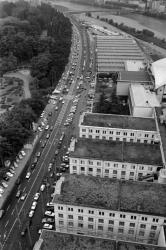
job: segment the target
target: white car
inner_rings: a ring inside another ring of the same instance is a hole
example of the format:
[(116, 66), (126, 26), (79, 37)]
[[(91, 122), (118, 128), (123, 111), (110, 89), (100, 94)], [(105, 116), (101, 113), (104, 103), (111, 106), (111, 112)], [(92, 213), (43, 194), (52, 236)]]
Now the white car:
[(6, 182), (2, 181), (1, 183), (4, 188), (7, 188), (8, 186), (8, 184)]
[(24, 158), (23, 157), (22, 154), (19, 154), (18, 156), (20, 160)]
[(22, 150), (20, 151), (23, 156), (27, 155), (26, 154), (24, 150)]
[(23, 201), (24, 201), (27, 195), (27, 193), (25, 193), (21, 196), (20, 200)]
[(42, 129), (41, 126), (40, 128), (39, 126), (38, 129), (41, 133)]
[(25, 178), (28, 179), (30, 178), (31, 173), (29, 172), (28, 171)]
[(46, 211), (45, 214), (46, 215), (52, 217), (54, 217), (55, 214), (54, 213), (50, 211)]
[(40, 195), (40, 193), (36, 193), (34, 196), (34, 199), (35, 201), (39, 199)]
[(53, 202), (49, 202), (48, 201), (47, 206), (54, 206), (54, 203)]
[(48, 130), (49, 129), (49, 125), (46, 125), (45, 130)]
[(29, 213), (29, 217), (32, 218), (34, 214), (34, 210), (31, 210)]
[(37, 203), (38, 202), (34, 201), (31, 206), (31, 210), (35, 210), (37, 205)]
[(5, 174), (9, 177), (13, 177), (13, 174), (9, 172), (8, 172)]
[(55, 110), (58, 110), (58, 107), (56, 105)]
[(1, 186), (0, 188), (0, 194), (3, 194), (4, 192), (4, 190)]
[(15, 161), (13, 164), (16, 169), (18, 166), (18, 165)]
[(46, 222), (43, 226), (43, 228), (48, 229), (52, 229), (53, 227), (54, 226), (47, 223)]
[(40, 188), (40, 191), (44, 191), (45, 187), (45, 184), (42, 184)]

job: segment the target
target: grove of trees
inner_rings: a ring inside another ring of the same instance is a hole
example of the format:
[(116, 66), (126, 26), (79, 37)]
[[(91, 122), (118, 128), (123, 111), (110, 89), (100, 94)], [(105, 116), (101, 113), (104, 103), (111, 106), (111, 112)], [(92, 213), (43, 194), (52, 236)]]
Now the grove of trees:
[(41, 6), (35, 7), (31, 6), (26, 2), (19, 1), (18, 3), (4, 2), (2, 12), (4, 17), (12, 16), (12, 21), (9, 20), (0, 26), (0, 72), (1, 76), (6, 72), (15, 69), (19, 66), (25, 65), (31, 68), (31, 74), (34, 80), (31, 85), (31, 90), (32, 98), (23, 100), (10, 111), (6, 112), (4, 117), (0, 121), (0, 168), (4, 168), (4, 160), (9, 159), (14, 160), (21, 148), (32, 134), (32, 122), (36, 122), (48, 100), (48, 95), (56, 86), (67, 64), (71, 46), (72, 26), (69, 19), (57, 11), (49, 5), (45, 4), (41, 4)]

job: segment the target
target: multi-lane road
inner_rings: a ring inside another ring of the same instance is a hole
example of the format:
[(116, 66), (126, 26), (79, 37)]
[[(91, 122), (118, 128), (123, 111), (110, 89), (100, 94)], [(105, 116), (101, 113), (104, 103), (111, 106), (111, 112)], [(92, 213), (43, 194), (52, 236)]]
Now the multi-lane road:
[[(23, 246), (19, 236), (26, 224), (28, 229), (28, 238), (31, 240), (31, 227), (28, 226), (32, 224), (36, 226), (36, 231), (39, 225), (35, 224), (36, 213), (43, 215), (43, 213), (37, 212), (42, 210), (42, 206), (38, 206), (38, 210), (37, 209), (34, 216), (31, 220), (28, 216), (35, 192), (40, 192), (40, 187), (43, 182), (43, 179), (48, 180), (44, 182), (49, 182), (48, 176), (49, 178), (48, 166), (49, 164), (55, 156), (55, 151), (57, 150), (58, 144), (62, 131), (66, 134), (60, 151), (54, 166), (54, 171), (56, 171), (57, 164), (60, 164), (62, 154), (67, 150), (71, 136), (78, 134), (73, 129), (77, 127), (80, 113), (83, 112), (86, 104), (85, 100), (88, 92), (88, 82), (85, 81), (85, 88), (81, 91), (76, 114), (75, 115), (73, 123), (69, 126), (65, 128), (64, 123), (72, 105), (72, 102), (77, 93), (77, 86), (81, 75), (83, 74), (83, 80), (86, 80), (86, 73), (89, 68), (90, 58), (90, 42), (86, 30), (82, 30), (74, 18), (70, 17), (74, 25), (73, 39), (73, 43), (71, 51), (70, 59), (62, 78), (57, 87), (63, 92), (63, 86), (66, 85), (70, 77), (69, 72), (72, 72), (72, 81), (67, 95), (63, 95), (64, 104), (58, 100), (56, 100), (56, 105), (51, 102), (46, 107), (44, 116), (47, 117), (48, 121), (49, 127), (53, 127), (52, 131), (48, 130), (43, 130), (39, 141), (31, 157), (31, 163), (34, 159), (37, 152), (42, 152), (35, 167), (32, 171), (30, 163), (27, 171), (32, 172), (29, 179), (24, 178), (19, 186), (21, 193), (27, 195), (23, 201), (15, 196), (17, 190), (13, 190), (13, 195), (10, 201), (10, 206), (7, 207), (7, 210), (0, 222), (0, 249), (10, 250), (21, 249), (30, 249), (34, 242), (30, 242), (29, 246)], [(39, 203), (45, 196), (44, 201), (50, 199), (49, 195), (43, 192), (40, 196)], [(46, 145), (43, 149), (41, 146), (44, 140), (46, 141)], [(72, 68), (73, 62), (77, 62), (74, 69)], [(51, 134), (47, 140), (46, 137), (48, 133)], [(55, 106), (58, 106), (58, 110), (55, 110)], [(74, 52), (78, 56), (73, 56)], [(48, 114), (52, 111), (52, 115)], [(54, 182), (54, 178), (50, 183)], [(53, 177), (56, 176), (53, 172)], [(62, 96), (62, 92), (61, 94), (58, 96)], [(82, 70), (84, 65), (84, 70)]]

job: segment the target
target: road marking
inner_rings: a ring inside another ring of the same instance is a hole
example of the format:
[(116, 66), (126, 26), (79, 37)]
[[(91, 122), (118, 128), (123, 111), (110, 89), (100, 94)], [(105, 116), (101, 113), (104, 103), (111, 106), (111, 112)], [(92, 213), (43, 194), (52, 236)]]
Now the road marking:
[(8, 211), (11, 205), (10, 204), (7, 208), (7, 212)]
[[(23, 192), (25, 191), (26, 187), (24, 187)], [(28, 180), (29, 182), (29, 179)]]
[(14, 209), (13, 209), (11, 214), (13, 215), (14, 211)]
[(8, 220), (5, 225), (5, 227), (8, 225), (9, 221), (10, 220)]

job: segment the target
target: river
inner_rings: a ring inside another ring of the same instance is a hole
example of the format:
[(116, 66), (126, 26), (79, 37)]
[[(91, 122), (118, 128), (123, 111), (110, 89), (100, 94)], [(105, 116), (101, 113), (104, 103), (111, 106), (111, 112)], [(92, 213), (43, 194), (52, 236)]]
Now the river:
[[(138, 29), (136, 30), (148, 29), (154, 32), (156, 37), (165, 38), (166, 40), (166, 20), (162, 20), (151, 17), (146, 16), (139, 14), (128, 14), (124, 16), (118, 16), (112, 15), (107, 12), (102, 12), (99, 14), (100, 13), (96, 14), (111, 19), (118, 23), (122, 23), (122, 22), (128, 26), (132, 27)], [(83, 5), (72, 3), (64, 1), (59, 1), (55, 0), (54, 3), (59, 5), (67, 7), (69, 10), (80, 11), (80, 10), (84, 11), (89, 10), (93, 11), (94, 10), (101, 10), (101, 8)]]

